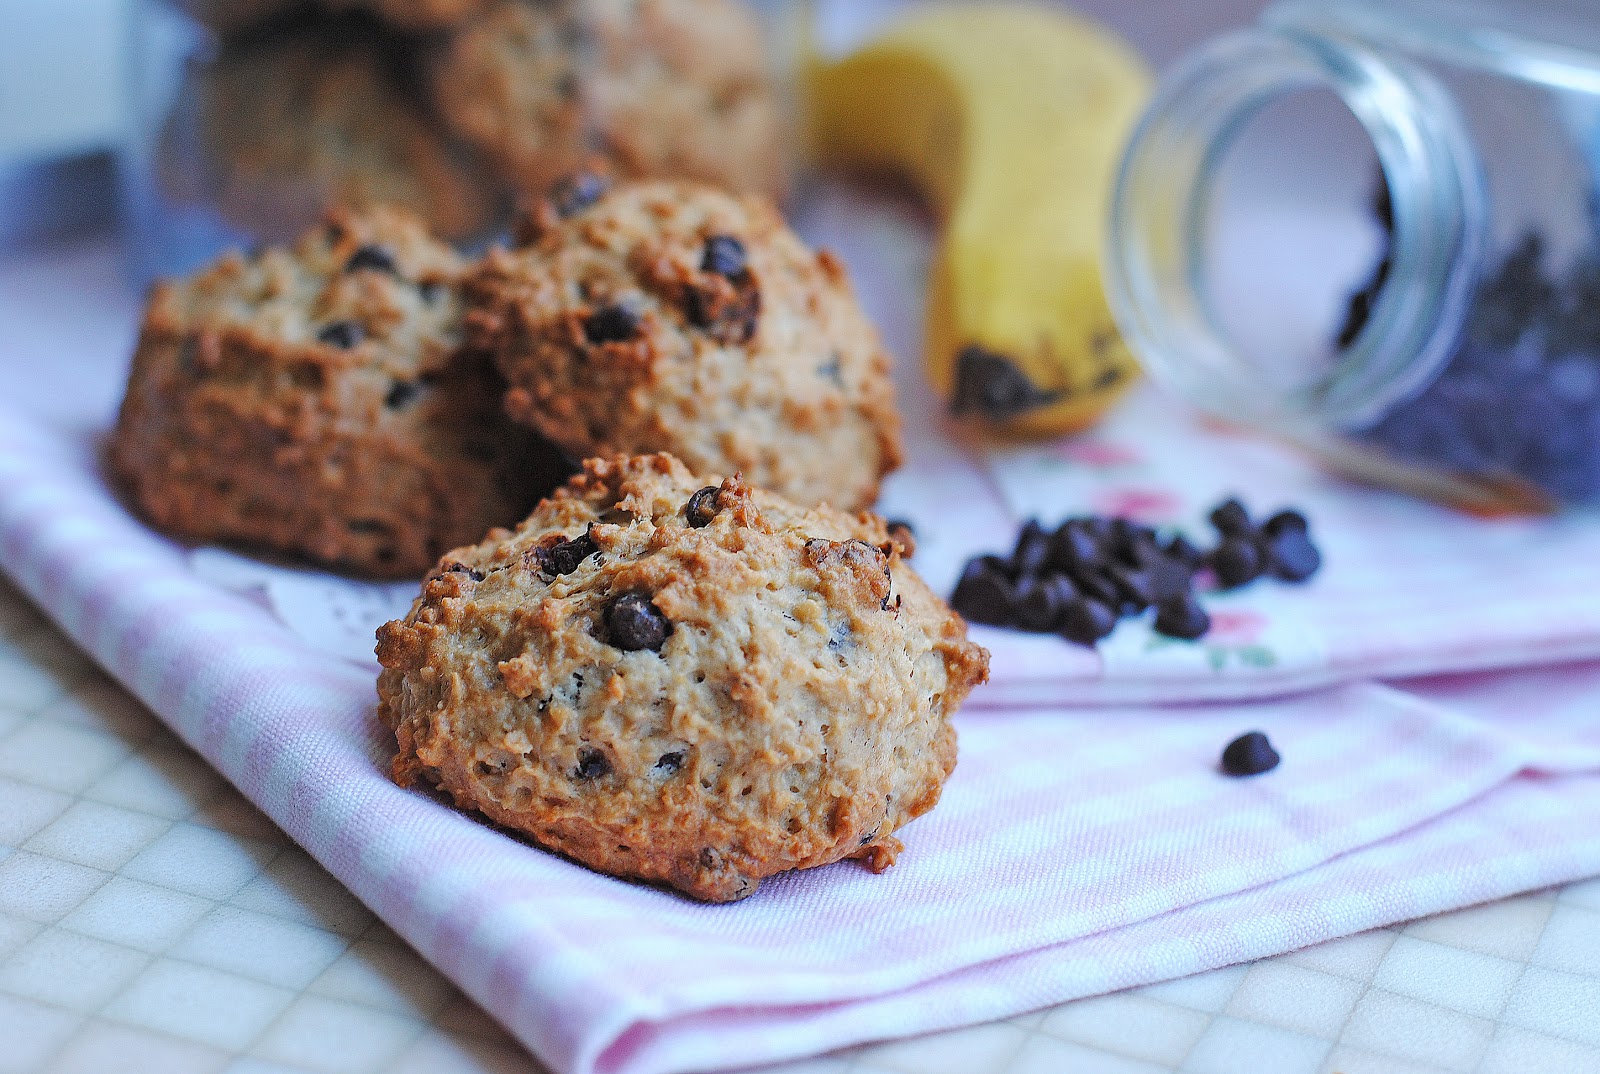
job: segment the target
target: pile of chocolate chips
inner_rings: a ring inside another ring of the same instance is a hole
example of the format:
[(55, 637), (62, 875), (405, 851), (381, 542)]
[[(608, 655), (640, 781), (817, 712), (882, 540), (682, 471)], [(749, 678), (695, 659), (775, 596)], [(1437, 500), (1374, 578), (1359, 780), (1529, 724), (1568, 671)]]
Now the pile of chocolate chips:
[[(1538, 234), (1528, 234), (1481, 283), (1459, 343), (1439, 375), (1423, 391), (1391, 409), (1362, 436), (1396, 458), (1463, 475), (1521, 479), (1561, 501), (1600, 500), (1600, 250), (1590, 250), (1559, 276), (1547, 271), (1544, 244)], [(1391, 268), (1387, 254), (1365, 286), (1353, 296), (1338, 345), (1348, 348), (1365, 325)], [(1373, 204), (1376, 217), (1392, 236), (1393, 220), (1385, 185)]]
[(1306, 517), (1294, 510), (1280, 511), (1258, 526), (1238, 499), (1229, 499), (1209, 514), (1218, 536), (1215, 546), (1204, 553), (1181, 534), (1162, 535), (1155, 529), (1124, 518), (1089, 516), (1071, 518), (1051, 532), (1032, 519), (1024, 525), (1011, 556), (985, 555), (968, 563), (950, 603), (968, 621), (1036, 633), (1055, 633), (1077, 644), (1092, 645), (1110, 634), (1119, 620), (1155, 609), (1154, 629), (1162, 635), (1191, 641), (1206, 635), (1211, 619), (1196, 597), (1197, 584), (1229, 591), (1266, 576), (1293, 583), (1306, 581), (1321, 567), (1321, 556), (1310, 538)]

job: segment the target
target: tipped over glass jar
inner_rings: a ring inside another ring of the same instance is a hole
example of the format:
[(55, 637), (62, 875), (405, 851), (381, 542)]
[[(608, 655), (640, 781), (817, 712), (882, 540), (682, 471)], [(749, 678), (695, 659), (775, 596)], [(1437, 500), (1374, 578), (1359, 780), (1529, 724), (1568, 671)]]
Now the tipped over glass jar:
[(1600, 503), (1600, 62), (1600, 9), (1588, 0), (1281, 0), (1254, 28), (1216, 40), (1169, 75), (1128, 148), (1115, 193), (1106, 281), (1121, 327), (1155, 379), (1220, 417), (1288, 437), (1345, 472), (1472, 508), (1495, 511)]

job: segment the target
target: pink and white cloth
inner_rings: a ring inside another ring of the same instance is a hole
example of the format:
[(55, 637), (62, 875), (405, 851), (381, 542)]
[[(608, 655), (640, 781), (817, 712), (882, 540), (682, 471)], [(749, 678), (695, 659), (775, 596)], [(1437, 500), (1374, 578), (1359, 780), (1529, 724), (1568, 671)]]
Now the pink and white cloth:
[[(1212, 432), (1153, 396), (1139, 398), (1089, 441), (977, 461), (943, 438), (914, 369), (905, 380), (913, 463), (890, 489), (884, 509), (917, 521), (924, 572), (946, 588), (964, 556), (1007, 540), (1021, 515), (1126, 508), (1160, 521), (1184, 521), (1226, 491), (1256, 506), (1305, 505), (1328, 557), (1326, 572), (1307, 588), (1265, 586), (1215, 601), (1221, 630), (1202, 646), (1159, 645), (1138, 623), (1125, 624), (1101, 657), (1054, 641), (986, 631), (997, 675), (960, 716), (961, 760), (939, 809), (905, 829), (902, 863), (880, 877), (848, 863), (772, 880), (745, 903), (712, 907), (598, 875), (512, 839), (384, 777), (390, 744), (374, 719), (373, 669), (337, 643), (341, 624), (382, 613), (380, 595), (202, 556), (157, 537), (128, 515), (101, 480), (96, 435), (111, 419), (132, 308), (97, 253), (73, 265), (0, 266), (0, 336), (28, 347), (0, 363), (0, 565), (81, 644), (398, 931), (560, 1072), (639, 1074), (726, 1069), (1005, 1016), (1066, 999), (1182, 975), (1410, 918), (1600, 872), (1600, 662), (1542, 666), (1600, 654), (1600, 522), (1482, 523), (1330, 480), (1270, 446)], [(843, 247), (897, 349), (907, 354), (917, 254), (886, 221), (852, 206), (824, 206), (811, 226)], [(1236, 782), (1214, 771), (1222, 744), (1253, 727), (1267, 731), (1285, 758), (1271, 775)]]

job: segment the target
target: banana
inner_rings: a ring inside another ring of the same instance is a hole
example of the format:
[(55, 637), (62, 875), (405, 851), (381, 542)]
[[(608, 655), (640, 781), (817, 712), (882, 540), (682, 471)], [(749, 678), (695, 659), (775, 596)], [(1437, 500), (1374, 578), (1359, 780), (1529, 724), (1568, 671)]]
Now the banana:
[(1057, 9), (1008, 1), (932, 5), (842, 61), (815, 63), (808, 76), (812, 143), (822, 164), (904, 174), (930, 198), (943, 223), (929, 288), (926, 339), (928, 374), (956, 414), (1003, 435), (1040, 437), (1072, 432), (1092, 424), (1133, 381), (1137, 367), (1115, 326), (1102, 286), (1100, 260), (1113, 179), (1120, 153), (1151, 91), (1150, 72), (1127, 45), (1105, 28)]

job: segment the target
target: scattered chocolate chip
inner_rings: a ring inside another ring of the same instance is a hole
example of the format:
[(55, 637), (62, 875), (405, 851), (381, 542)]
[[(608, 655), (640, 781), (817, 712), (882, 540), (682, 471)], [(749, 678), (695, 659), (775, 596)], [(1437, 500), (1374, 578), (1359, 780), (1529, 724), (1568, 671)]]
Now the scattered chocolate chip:
[(360, 344), (367, 336), (363, 325), (356, 321), (342, 320), (329, 323), (319, 331), (316, 338), (322, 344), (346, 350), (352, 349)]
[(1237, 738), (1226, 746), (1221, 756), (1221, 770), (1227, 775), (1241, 777), (1262, 774), (1277, 767), (1282, 759), (1263, 732), (1251, 731)]
[(1016, 625), (1021, 630), (1037, 633), (1052, 633), (1057, 627), (1067, 604), (1078, 597), (1077, 590), (1067, 578), (1058, 575), (1038, 580), (1028, 579), (1019, 585), (1013, 611)]
[(609, 643), (619, 649), (629, 652), (647, 650), (658, 652), (671, 632), (671, 624), (646, 594), (630, 593), (616, 598), (606, 610), (605, 622)]
[(1081, 597), (1068, 603), (1063, 610), (1057, 632), (1067, 640), (1078, 644), (1091, 646), (1110, 635), (1115, 628), (1118, 616), (1113, 608), (1097, 600)]
[(1321, 566), (1321, 555), (1304, 530), (1285, 529), (1263, 542), (1266, 559), (1265, 571), (1275, 578), (1292, 583), (1302, 582), (1311, 577)]
[(679, 751), (664, 754), (659, 758), (654, 767), (674, 774), (682, 768), (686, 753)]
[(603, 305), (591, 312), (584, 321), (585, 338), (593, 345), (629, 341), (636, 337), (640, 329), (641, 319), (638, 311), (628, 304), (619, 302)]
[(737, 238), (727, 235), (715, 235), (706, 240), (701, 266), (701, 270), (730, 278), (744, 274), (747, 268), (747, 252), (743, 243)]
[(1236, 499), (1229, 499), (1212, 511), (1209, 516), (1209, 520), (1218, 532), (1225, 536), (1248, 536), (1255, 531), (1248, 513), (1244, 506)]
[(1155, 603), (1154, 581), (1151, 572), (1114, 564), (1105, 573), (1115, 588), (1120, 600), (1121, 605), (1131, 606), (1139, 612)]
[(1211, 624), (1210, 616), (1200, 605), (1192, 592), (1186, 591), (1161, 600), (1157, 605), (1157, 612), (1154, 624), (1155, 631), (1164, 636), (1185, 640), (1197, 640), (1209, 631)]
[(1203, 554), (1181, 533), (1171, 538), (1163, 547), (1163, 551), (1169, 559), (1179, 562), (1191, 568), (1198, 568), (1203, 560)]
[(602, 778), (611, 772), (611, 764), (603, 753), (596, 749), (586, 747), (580, 749), (578, 753), (578, 763), (575, 772), (575, 778), (583, 780), (593, 780)]
[(1057, 402), (1065, 396), (1065, 392), (1058, 390), (1047, 391), (1038, 387), (1013, 360), (976, 346), (968, 346), (957, 356), (954, 389), (950, 405), (951, 414), (958, 417), (973, 415), (992, 421), (1005, 421)]
[(598, 548), (587, 532), (578, 536), (548, 547), (538, 547), (534, 549), (534, 555), (540, 570), (547, 575), (558, 577), (573, 573), (584, 561), (597, 552)]
[(1207, 561), (1221, 588), (1226, 589), (1238, 588), (1259, 578), (1263, 572), (1262, 556), (1255, 542), (1243, 536), (1229, 536), (1210, 555)]
[(1051, 552), (1051, 535), (1045, 531), (1036, 519), (1029, 519), (1022, 528), (1012, 558), (1012, 572), (1014, 577), (1019, 577), (1036, 574), (1043, 568)]
[(346, 274), (366, 270), (376, 271), (398, 276), (398, 267), (390, 250), (381, 244), (367, 244), (358, 248), (347, 261), (344, 267)]
[(549, 200), (558, 217), (565, 219), (575, 216), (595, 204), (609, 190), (610, 182), (604, 177), (591, 172), (579, 172), (560, 181), (551, 191)]
[(961, 616), (973, 623), (998, 626), (1008, 626), (1012, 618), (1015, 595), (1011, 581), (992, 561), (976, 560), (968, 565), (951, 599), (951, 605)]
[(1182, 561), (1174, 558), (1165, 557), (1151, 563), (1147, 568), (1150, 578), (1152, 596), (1156, 602), (1190, 591), (1194, 578), (1194, 568)]
[(1052, 539), (1050, 564), (1060, 570), (1072, 570), (1085, 567), (1097, 567), (1102, 563), (1104, 556), (1101, 541), (1081, 519), (1066, 522), (1058, 528)]
[(1262, 532), (1269, 536), (1275, 536), (1287, 530), (1294, 530), (1306, 535), (1309, 531), (1309, 526), (1305, 517), (1300, 512), (1293, 510), (1283, 510), (1270, 517), (1261, 527)]
[(391, 410), (398, 410), (404, 408), (416, 399), (422, 393), (422, 385), (419, 381), (411, 380), (398, 380), (393, 382), (389, 390), (386, 394), (384, 402), (386, 407)]
[(1080, 590), (1086, 595), (1113, 608), (1120, 608), (1123, 599), (1122, 594), (1116, 584), (1109, 576), (1105, 568), (1085, 568), (1073, 572), (1070, 576)]
[(692, 528), (703, 528), (711, 523), (720, 509), (718, 502), (720, 490), (717, 486), (707, 486), (694, 493), (689, 499), (685, 508), (686, 519)]

